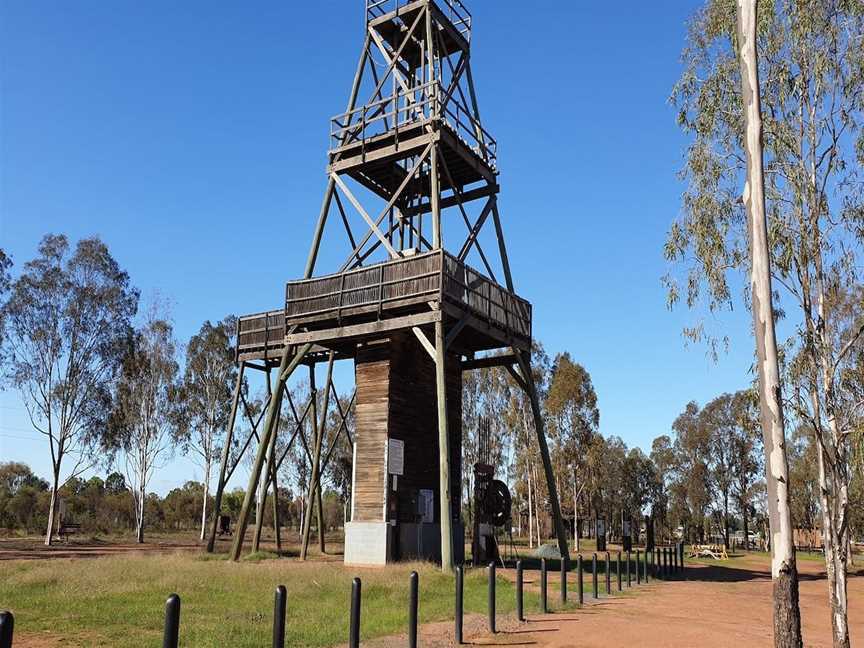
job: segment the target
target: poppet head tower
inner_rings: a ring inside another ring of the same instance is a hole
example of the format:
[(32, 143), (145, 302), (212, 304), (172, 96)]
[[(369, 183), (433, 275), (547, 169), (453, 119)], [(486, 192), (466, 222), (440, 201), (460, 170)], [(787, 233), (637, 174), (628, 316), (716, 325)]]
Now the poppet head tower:
[[(378, 565), (402, 558), (438, 558), (446, 569), (462, 559), (464, 543), (460, 506), (462, 429), (461, 402), (462, 372), (483, 367), (504, 366), (530, 398), (562, 555), (568, 551), (531, 368), (532, 306), (516, 294), (498, 207), (497, 143), (482, 124), (470, 65), (472, 17), (460, 0), (366, 0), (364, 40), (345, 112), (331, 119), (326, 188), (302, 279), (287, 282), (284, 301), (278, 310), (239, 318), (237, 358), (241, 364), (276, 372), (233, 548), (233, 558), (238, 558), (255, 491), (264, 471), (268, 449), (275, 434), (286, 381), (299, 366), (327, 362), (353, 360), (356, 385), (351, 520), (346, 527), (345, 562)], [(310, 444), (311, 478), (308, 503), (320, 489), (321, 435)], [(318, 260), (337, 261), (340, 247), (343, 259), (326, 274), (319, 273)]]

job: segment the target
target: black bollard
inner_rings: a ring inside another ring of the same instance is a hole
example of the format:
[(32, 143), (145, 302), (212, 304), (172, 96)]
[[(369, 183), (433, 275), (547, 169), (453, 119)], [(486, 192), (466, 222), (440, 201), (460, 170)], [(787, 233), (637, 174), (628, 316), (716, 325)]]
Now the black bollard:
[(540, 562), (540, 608), (545, 615), (549, 610), (549, 602), (546, 596), (546, 559), (541, 557)]
[(617, 566), (616, 570), (617, 582), (617, 588), (619, 592), (622, 590), (622, 568), (621, 553), (619, 550), (617, 553)]
[(664, 578), (669, 577), (669, 552), (668, 548), (663, 548), (663, 568)]
[(273, 633), (272, 648), (284, 648), (285, 644), (285, 627), (286, 607), (287, 591), (284, 585), (278, 585), (275, 591)]
[(410, 587), (408, 627), (409, 648), (417, 648), (418, 616), (419, 594), (419, 577), (416, 571), (412, 571), (410, 575)]
[(607, 550), (605, 558), (605, 574), (606, 594), (607, 596), (611, 595), (611, 555)]
[(488, 617), (489, 629), (492, 634), (496, 633), (496, 568), (494, 562), (490, 562), (488, 568)]
[(460, 565), (456, 567), (455, 592), (455, 639), (457, 644), (463, 644), (463, 569)]
[(584, 604), (584, 593), (583, 570), (583, 560), (581, 554), (577, 558), (577, 580), (578, 602), (580, 606)]
[(637, 585), (641, 584), (641, 553), (638, 548), (636, 551), (636, 560), (635, 564), (636, 572), (636, 579)]
[(167, 598), (165, 609), (165, 618), (163, 640), (163, 648), (177, 648), (179, 639), (180, 607), (181, 603), (180, 598), (177, 594), (172, 594)]
[(518, 560), (516, 564), (516, 595), (517, 619), (521, 622), (525, 622), (523, 599), (523, 568), (522, 561)]
[(599, 599), (598, 585), (597, 562), (597, 555), (595, 552), (592, 557), (592, 589), (593, 599)]
[(548, 612), (547, 587), (547, 567), (545, 558), (541, 560), (541, 610), (544, 614)]
[(680, 544), (681, 568), (682, 574), (684, 573), (685, 567), (685, 547), (683, 539)]
[(14, 614), (10, 611), (0, 612), (0, 648), (12, 648), (14, 624)]
[(566, 603), (567, 599), (567, 564), (563, 557), (560, 561), (560, 598), (562, 605)]
[(628, 588), (632, 587), (631, 586), (631, 566), (632, 559), (630, 551), (626, 551), (626, 556), (627, 567), (626, 574), (626, 583)]
[(359, 648), (360, 644), (360, 625), (361, 603), (361, 578), (355, 577), (352, 582), (350, 614), (349, 639), (349, 648)]
[(643, 557), (644, 558), (643, 567), (643, 579), (646, 584), (649, 580), (649, 567), (648, 569), (650, 553), (647, 547)]

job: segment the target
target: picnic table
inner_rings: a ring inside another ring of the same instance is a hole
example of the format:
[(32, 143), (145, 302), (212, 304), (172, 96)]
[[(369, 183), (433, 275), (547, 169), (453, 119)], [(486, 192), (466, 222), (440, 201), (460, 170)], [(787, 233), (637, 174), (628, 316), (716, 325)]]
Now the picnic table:
[(694, 558), (709, 557), (716, 560), (728, 560), (729, 558), (728, 554), (724, 545), (697, 544), (697, 545), (690, 545), (689, 557)]

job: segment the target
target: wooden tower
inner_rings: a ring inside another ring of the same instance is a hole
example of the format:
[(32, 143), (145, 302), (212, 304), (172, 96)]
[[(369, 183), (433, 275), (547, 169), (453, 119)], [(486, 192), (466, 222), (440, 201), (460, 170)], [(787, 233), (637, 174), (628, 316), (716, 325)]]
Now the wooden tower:
[[(326, 189), (302, 280), (288, 281), (283, 304), (276, 310), (239, 319), (237, 357), (242, 366), (277, 369), (231, 554), (237, 560), (261, 473), (273, 477), (267, 450), (272, 445), (286, 381), (299, 366), (328, 362), (328, 395), (333, 361), (348, 360), (355, 364), (356, 404), (351, 522), (346, 527), (345, 562), (381, 564), (404, 557), (440, 558), (445, 569), (461, 560), (464, 545), (460, 511), (462, 371), (502, 365), (529, 395), (562, 556), (568, 551), (531, 368), (532, 306), (515, 292), (498, 206), (497, 142), (482, 126), (470, 63), (471, 15), (460, 0), (365, 0), (365, 36), (346, 111), (331, 120)], [(325, 274), (318, 273), (317, 262), (326, 239), (329, 260), (341, 245), (345, 259)], [(320, 434), (311, 453), (312, 475), (308, 503), (320, 489)], [(493, 255), (482, 249), (483, 241), (493, 241)], [(224, 484), (220, 476), (216, 509)]]

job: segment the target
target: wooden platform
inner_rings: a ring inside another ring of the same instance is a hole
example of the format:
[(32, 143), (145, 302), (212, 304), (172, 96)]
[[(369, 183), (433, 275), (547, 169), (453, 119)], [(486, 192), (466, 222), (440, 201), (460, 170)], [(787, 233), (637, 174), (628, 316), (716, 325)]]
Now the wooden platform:
[[(441, 51), (447, 55), (468, 49), (471, 36), (472, 16), (461, 0), (367, 0), (367, 24), (372, 25), (394, 51), (402, 45), (404, 34), (427, 4), (431, 6), (436, 19), (436, 23), (441, 26), (440, 37)], [(421, 51), (418, 43), (409, 42), (403, 50), (403, 58), (415, 66), (420, 63)]]
[[(461, 190), (477, 182), (497, 183), (497, 142), (452, 95), (448, 98), (438, 81), (427, 84), (406, 89), (397, 89), (396, 93), (337, 116), (331, 119), (329, 162), (328, 171), (348, 175), (384, 199), (389, 199), (412, 169), (412, 165), (431, 142), (438, 142), (445, 173), (441, 173), (441, 191)], [(410, 185), (402, 195), (403, 203), (429, 194), (428, 179)]]
[(530, 350), (532, 313), (531, 304), (492, 281), (445, 251), (435, 251), (312, 279), (289, 282), (286, 287), (286, 301), (283, 309), (240, 317), (238, 321), (237, 360), (278, 359), (284, 345), (310, 342), (323, 349), (333, 349), (343, 357), (355, 357), (359, 345), (366, 341), (386, 337), (390, 332), (418, 327), (430, 337), (434, 322), (443, 321), (454, 351), (469, 355), (481, 351), (511, 346)]

